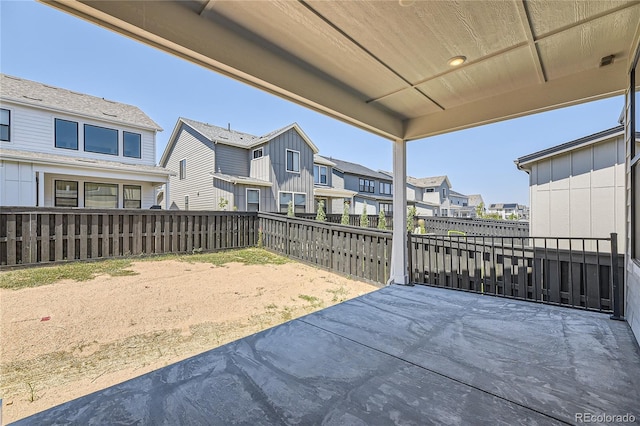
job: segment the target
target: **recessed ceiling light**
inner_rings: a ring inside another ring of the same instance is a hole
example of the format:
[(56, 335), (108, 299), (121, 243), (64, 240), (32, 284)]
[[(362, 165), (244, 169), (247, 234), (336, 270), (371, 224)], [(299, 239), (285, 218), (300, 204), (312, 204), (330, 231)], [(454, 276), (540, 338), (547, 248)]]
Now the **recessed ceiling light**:
[(397, 0), (399, 1), (399, 5), (403, 7), (408, 7), (414, 4), (415, 0)]
[(447, 62), (449, 66), (454, 67), (461, 65), (466, 62), (466, 59), (468, 59), (464, 56), (455, 56), (448, 60), (448, 62)]

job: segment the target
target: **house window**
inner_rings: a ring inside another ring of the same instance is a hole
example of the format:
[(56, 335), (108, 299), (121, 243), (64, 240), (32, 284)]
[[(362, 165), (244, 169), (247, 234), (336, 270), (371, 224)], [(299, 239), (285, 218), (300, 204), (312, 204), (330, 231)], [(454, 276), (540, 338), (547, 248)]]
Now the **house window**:
[(118, 155), (118, 130), (113, 129), (84, 124), (84, 147), (85, 151), (105, 154), (114, 155)]
[(365, 192), (374, 193), (375, 191), (375, 181), (361, 178), (359, 180), (359, 191), (361, 192)]
[(314, 183), (317, 184), (321, 184), (326, 185), (327, 183), (327, 167), (325, 166), (314, 165)]
[(290, 172), (294, 172), (299, 173), (300, 171), (300, 152), (287, 149), (286, 152), (286, 170)]
[(442, 191), (442, 197), (445, 198), (447, 197), (446, 188), (443, 188)]
[(379, 206), (381, 211), (384, 211), (385, 215), (388, 216), (392, 215), (393, 211), (393, 204), (391, 203), (380, 203)]
[(60, 148), (78, 150), (78, 123), (71, 121), (55, 118), (55, 147)]
[(59, 207), (78, 207), (78, 181), (67, 181), (55, 180), (55, 197), (54, 206)]
[(129, 185), (123, 185), (124, 198), (124, 202), (123, 207), (126, 209), (130, 208), (131, 209), (141, 209), (141, 186)]
[(380, 192), (381, 194), (390, 195), (392, 194), (392, 184), (390, 183), (384, 182), (380, 182)]
[(93, 183), (85, 182), (84, 187), (85, 201), (84, 205), (88, 208), (118, 208), (118, 184)]
[(246, 195), (247, 199), (247, 211), (256, 212), (260, 210), (260, 193), (259, 189), (247, 189)]
[(186, 179), (186, 159), (182, 159), (179, 163), (179, 179), (182, 180)]
[(10, 141), (10, 110), (6, 109), (0, 109), (0, 141)]
[(184, 198), (184, 202), (185, 210), (189, 210), (189, 197), (187, 194)]
[(428, 188), (424, 191), (427, 193), (432, 193), (434, 192), (434, 188)]
[(255, 149), (252, 152), (252, 159), (257, 159), (263, 157), (263, 147)]
[(126, 157), (137, 158), (141, 158), (141, 136), (140, 134), (123, 131), (123, 155)]
[(279, 198), (280, 212), (283, 213), (288, 213), (288, 207), (290, 202), (293, 200), (294, 212), (299, 213), (306, 213), (306, 194), (300, 193), (284, 192), (280, 192)]

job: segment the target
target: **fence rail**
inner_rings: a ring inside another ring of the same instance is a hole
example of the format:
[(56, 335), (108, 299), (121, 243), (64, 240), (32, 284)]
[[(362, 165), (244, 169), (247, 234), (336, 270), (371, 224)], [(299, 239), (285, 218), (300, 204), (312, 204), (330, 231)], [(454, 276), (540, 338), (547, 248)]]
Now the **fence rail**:
[(443, 217), (421, 217), (418, 219), (424, 219), (427, 233), (432, 233), (438, 235), (447, 235), (448, 231), (455, 231), (462, 232), (468, 235), (500, 236), (509, 237), (529, 237), (529, 224), (526, 222), (520, 222), (499, 220), (481, 219), (467, 219)]
[(392, 232), (386, 231), (358, 228), (296, 217), (290, 218), (279, 214), (259, 213), (260, 230), (264, 247), (278, 253), (343, 274), (386, 285), (390, 275), (389, 269), (390, 265)]
[(38, 264), (74, 260), (109, 258), (131, 255), (193, 252), (248, 247), (256, 244), (257, 227), (258, 221), (256, 213), (231, 212), (206, 212), (162, 210), (110, 210), (3, 207), (0, 216), (0, 265), (7, 266)]
[[(614, 294), (614, 290), (623, 286), (615, 280), (622, 276), (623, 255), (618, 255), (615, 245), (617, 236), (613, 233), (611, 238), (543, 238), (428, 236), (412, 235), (410, 239), (410, 278), (412, 282), (552, 304), (608, 312), (620, 312), (623, 306), (622, 293)], [(617, 268), (617, 277), (614, 271), (612, 265)]]

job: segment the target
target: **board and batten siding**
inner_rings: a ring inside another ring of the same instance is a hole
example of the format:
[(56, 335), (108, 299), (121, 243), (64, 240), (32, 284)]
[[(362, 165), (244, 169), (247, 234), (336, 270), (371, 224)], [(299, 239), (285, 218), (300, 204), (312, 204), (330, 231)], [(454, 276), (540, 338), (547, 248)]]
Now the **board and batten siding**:
[[(185, 196), (189, 196), (189, 210), (218, 210), (220, 189), (214, 186), (214, 177), (210, 174), (214, 171), (215, 157), (213, 143), (187, 125), (182, 124), (177, 134), (176, 141), (167, 158), (166, 168), (175, 172), (175, 176), (170, 176), (170, 188), (169, 192), (170, 208), (185, 210)], [(180, 163), (181, 159), (186, 159), (186, 179), (180, 179)]]
[[(279, 191), (306, 193), (306, 212), (311, 214), (315, 211), (313, 190), (314, 186), (313, 177), (314, 153), (312, 149), (298, 133), (295, 129), (291, 129), (273, 138), (269, 143), (265, 153), (269, 156), (271, 165), (270, 180), (273, 184), (271, 188), (267, 187), (261, 188), (261, 200), (265, 199), (265, 205), (260, 207), (265, 211), (279, 211)], [(291, 149), (300, 153), (300, 173), (286, 171), (286, 149)]]
[[(249, 160), (249, 167), (250, 169), (249, 176), (253, 178), (262, 180), (269, 181), (271, 174), (271, 166), (270, 157), (268, 151), (268, 144), (264, 144), (259, 146), (256, 146), (248, 150)], [(252, 156), (254, 150), (262, 148), (263, 152), (263, 156), (254, 160)]]
[[(11, 110), (11, 142), (2, 142), (0, 146), (10, 149), (67, 156), (77, 158), (95, 159), (109, 161), (115, 161), (127, 164), (136, 164), (154, 166), (156, 161), (155, 131), (148, 130), (111, 122), (107, 120), (100, 120), (17, 104), (3, 101), (2, 107)], [(84, 124), (86, 124), (118, 130), (118, 156), (84, 151)], [(55, 118), (71, 121), (78, 123), (78, 150), (59, 148), (55, 147)], [(141, 134), (141, 158), (124, 157), (123, 152), (123, 131)]]
[(548, 237), (608, 237), (611, 232), (618, 233), (620, 252), (624, 247), (625, 223), (625, 160), (624, 137), (618, 136), (616, 138), (541, 160), (531, 164), (530, 181), (530, 232), (532, 236)]
[(36, 204), (35, 193), (35, 175), (33, 165), (29, 163), (0, 160), (0, 206), (33, 206)]

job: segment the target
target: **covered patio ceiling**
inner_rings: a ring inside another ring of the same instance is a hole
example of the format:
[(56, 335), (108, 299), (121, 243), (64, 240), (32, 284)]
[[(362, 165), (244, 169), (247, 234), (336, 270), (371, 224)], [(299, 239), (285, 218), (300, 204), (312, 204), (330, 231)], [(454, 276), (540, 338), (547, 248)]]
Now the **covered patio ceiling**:
[[(411, 140), (531, 113), (624, 93), (632, 58), (640, 37), (640, 1), (551, 1), (547, 0), (475, 1), (271, 1), (170, 0), (153, 2), (45, 0), (47, 4), (257, 87), (393, 140)], [(455, 68), (447, 62), (455, 56), (465, 56), (467, 61)]]

